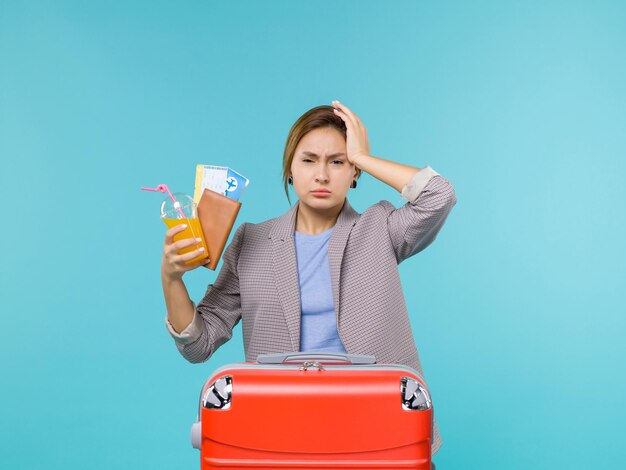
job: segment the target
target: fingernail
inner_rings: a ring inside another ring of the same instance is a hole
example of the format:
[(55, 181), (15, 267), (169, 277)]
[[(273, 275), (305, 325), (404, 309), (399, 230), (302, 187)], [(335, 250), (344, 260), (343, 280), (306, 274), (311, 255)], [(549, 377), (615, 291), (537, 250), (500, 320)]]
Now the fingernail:
[(199, 238), (194, 239), (197, 241), (195, 242), (201, 242), (202, 240), (202, 239), (198, 237)]
[(198, 251), (204, 251), (204, 247), (200, 247), (199, 249), (198, 247)]
[(187, 225), (185, 224), (181, 224), (181, 227), (184, 229), (188, 228), (187, 227)]

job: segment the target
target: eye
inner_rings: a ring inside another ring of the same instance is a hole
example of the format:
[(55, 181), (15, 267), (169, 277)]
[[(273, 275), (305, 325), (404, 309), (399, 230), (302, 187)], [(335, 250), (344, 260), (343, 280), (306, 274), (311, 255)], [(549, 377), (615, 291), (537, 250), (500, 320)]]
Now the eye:
[(333, 160), (332, 163), (335, 164), (341, 165), (345, 162), (342, 160)]
[(312, 162), (312, 160), (308, 158), (304, 158), (303, 157), (302, 162), (309, 163), (307, 162)]

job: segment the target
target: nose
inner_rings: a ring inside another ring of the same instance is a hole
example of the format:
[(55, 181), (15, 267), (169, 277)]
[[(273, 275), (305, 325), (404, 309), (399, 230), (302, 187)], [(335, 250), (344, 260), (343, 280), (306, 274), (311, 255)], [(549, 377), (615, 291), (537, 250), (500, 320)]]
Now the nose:
[(316, 183), (317, 182), (324, 182), (324, 183), (328, 182), (328, 172), (326, 166), (327, 165), (321, 164), (318, 168), (317, 174), (315, 178)]

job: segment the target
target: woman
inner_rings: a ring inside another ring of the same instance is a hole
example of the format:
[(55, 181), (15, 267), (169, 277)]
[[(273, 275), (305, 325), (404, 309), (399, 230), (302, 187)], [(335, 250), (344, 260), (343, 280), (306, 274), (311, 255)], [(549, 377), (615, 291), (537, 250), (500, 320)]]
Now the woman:
[[(179, 226), (166, 231), (162, 267), (162, 280), (167, 309), (166, 325), (182, 355), (191, 362), (206, 361), (219, 346), (231, 338), (233, 327), (242, 319), (246, 361), (254, 362), (259, 354), (299, 351), (330, 351), (374, 355), (379, 363), (406, 364), (423, 374), (412, 334), (397, 267), (398, 263), (422, 250), (434, 240), (456, 200), (452, 185), (429, 167), (421, 169), (370, 156), (366, 128), (352, 111), (335, 100), (332, 105), (313, 108), (298, 119), (288, 135), (283, 160), (283, 181), (288, 196), (288, 185), (292, 185), (299, 200), (288, 212), (279, 217), (257, 224), (244, 223), (239, 227), (224, 254), (223, 265), (216, 280), (196, 307), (190, 299), (181, 277), (185, 272), (204, 264), (206, 260), (187, 266), (184, 262), (201, 254), (201, 249), (178, 256), (180, 248), (198, 244), (193, 238), (172, 243), (172, 237), (183, 229)], [(347, 191), (356, 188), (361, 171), (365, 171), (399, 191), (408, 202), (398, 209), (385, 200), (375, 204), (359, 215), (346, 200)], [(433, 453), (439, 449), (441, 441), (435, 422)]]

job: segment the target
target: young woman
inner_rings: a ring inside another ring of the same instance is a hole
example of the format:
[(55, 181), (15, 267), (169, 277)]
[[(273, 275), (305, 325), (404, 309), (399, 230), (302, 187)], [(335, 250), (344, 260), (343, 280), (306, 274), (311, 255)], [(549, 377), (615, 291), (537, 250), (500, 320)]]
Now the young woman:
[[(283, 179), (288, 198), (288, 185), (292, 185), (299, 199), (288, 212), (276, 218), (257, 224), (244, 223), (239, 227), (224, 254), (223, 265), (214, 284), (209, 286), (204, 297), (196, 307), (189, 297), (182, 279), (183, 273), (204, 264), (205, 260), (189, 267), (183, 263), (199, 255), (199, 250), (183, 255), (177, 254), (181, 248), (198, 244), (193, 238), (172, 243), (172, 236), (183, 229), (178, 226), (166, 231), (162, 265), (162, 282), (167, 308), (166, 325), (182, 355), (191, 362), (206, 361), (219, 346), (231, 338), (233, 327), (242, 319), (246, 361), (254, 362), (259, 354), (299, 351), (322, 351), (374, 355), (379, 363), (406, 364), (423, 374), (411, 329), (397, 267), (399, 263), (427, 247), (435, 238), (457, 200), (451, 184), (428, 166), (421, 169), (370, 156), (366, 129), (355, 113), (335, 100), (332, 105), (313, 108), (298, 119), (288, 135), (283, 158)], [(355, 190), (362, 170), (398, 190), (408, 202), (398, 209), (385, 200), (375, 204), (359, 215), (346, 199), (348, 191)], [(439, 449), (442, 442), (435, 422), (433, 453)]]

